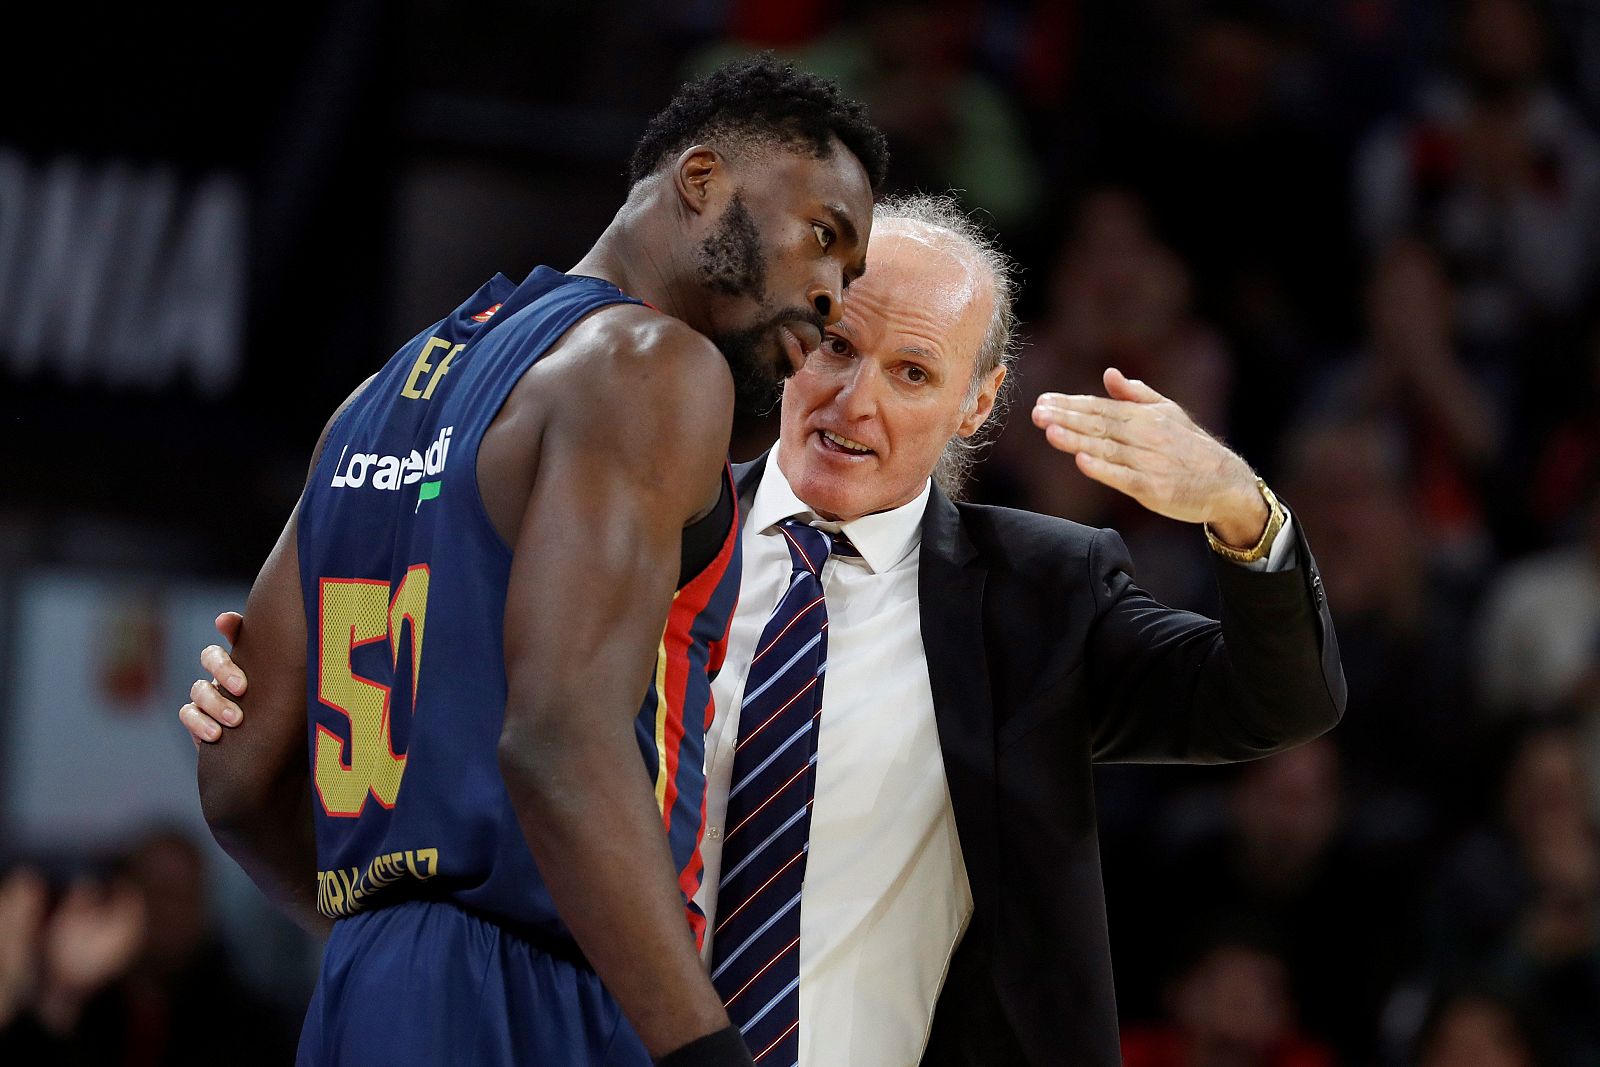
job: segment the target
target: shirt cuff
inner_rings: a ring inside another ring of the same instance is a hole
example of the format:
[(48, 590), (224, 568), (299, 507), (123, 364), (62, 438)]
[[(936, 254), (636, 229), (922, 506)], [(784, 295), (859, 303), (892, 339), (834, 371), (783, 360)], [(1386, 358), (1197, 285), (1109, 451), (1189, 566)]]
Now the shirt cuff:
[(1293, 526), (1294, 519), (1291, 513), (1286, 513), (1283, 525), (1275, 536), (1273, 544), (1266, 556), (1259, 560), (1247, 563), (1235, 563), (1235, 565), (1256, 572), (1274, 573), (1294, 569), (1299, 565)]

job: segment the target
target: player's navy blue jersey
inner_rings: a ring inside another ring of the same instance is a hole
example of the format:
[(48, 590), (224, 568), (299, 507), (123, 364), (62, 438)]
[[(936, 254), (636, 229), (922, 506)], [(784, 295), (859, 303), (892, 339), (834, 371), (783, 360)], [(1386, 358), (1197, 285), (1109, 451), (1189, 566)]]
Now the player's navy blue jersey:
[[(522, 834), (499, 771), (497, 753), (507, 695), (502, 624), (512, 554), (486, 514), (475, 477), (481, 439), (522, 374), (582, 317), (606, 305), (635, 302), (609, 283), (538, 267), (519, 287), (498, 275), (448, 317), (403, 347), (332, 425), (300, 505), (298, 549), (308, 625), (309, 735), (319, 871), (318, 908), (333, 919), (407, 898), (445, 899), (529, 933), (566, 937)], [(636, 726), (643, 762), (663, 814), (691, 925), (700, 936), (704, 920), (690, 902), (699, 884), (704, 802), (703, 737), (712, 714), (710, 678), (720, 666), (740, 572), (736, 515), (717, 539), (713, 562), (681, 578)]]

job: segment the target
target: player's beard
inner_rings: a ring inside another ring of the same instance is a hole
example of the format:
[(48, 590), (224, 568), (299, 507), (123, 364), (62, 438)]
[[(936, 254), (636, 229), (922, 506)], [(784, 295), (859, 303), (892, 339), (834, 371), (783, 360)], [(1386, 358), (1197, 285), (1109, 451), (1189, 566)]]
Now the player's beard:
[[(764, 322), (747, 328), (721, 331), (710, 336), (729, 364), (735, 386), (737, 408), (747, 414), (765, 414), (780, 398), (782, 381), (794, 371), (778, 342), (778, 330), (782, 323), (797, 320), (815, 323), (820, 334), (824, 326), (815, 312), (800, 307), (769, 313)], [(712, 232), (699, 245), (698, 256), (701, 279), (710, 290), (724, 296), (751, 299), (767, 310), (765, 255), (761, 237), (740, 195), (735, 193)]]
[(794, 372), (778, 341), (778, 330), (782, 324), (796, 320), (814, 321), (816, 317), (806, 313), (804, 309), (790, 309), (774, 316), (762, 325), (720, 334), (712, 338), (726, 358), (734, 381), (736, 406), (743, 414), (764, 415), (773, 409), (781, 398), (782, 382)]

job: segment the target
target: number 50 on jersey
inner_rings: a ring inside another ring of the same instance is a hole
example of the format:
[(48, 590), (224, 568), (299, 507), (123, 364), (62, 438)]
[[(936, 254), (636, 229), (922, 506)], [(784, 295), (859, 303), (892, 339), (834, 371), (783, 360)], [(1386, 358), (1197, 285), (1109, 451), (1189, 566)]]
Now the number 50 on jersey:
[[(409, 630), (412, 686), (411, 703), (414, 711), (424, 640), (430, 572), (426, 563), (411, 566), (391, 595), (391, 583), (383, 580), (320, 578), (318, 700), (349, 719), (348, 743), (319, 722), (313, 759), (313, 778), (324, 810), (331, 816), (358, 817), (370, 795), (386, 809), (394, 806), (408, 758), (393, 751), (391, 724), (394, 673), (398, 667), (403, 634)], [(380, 641), (389, 642), (388, 678), (374, 679), (355, 674), (351, 658), (356, 648)]]

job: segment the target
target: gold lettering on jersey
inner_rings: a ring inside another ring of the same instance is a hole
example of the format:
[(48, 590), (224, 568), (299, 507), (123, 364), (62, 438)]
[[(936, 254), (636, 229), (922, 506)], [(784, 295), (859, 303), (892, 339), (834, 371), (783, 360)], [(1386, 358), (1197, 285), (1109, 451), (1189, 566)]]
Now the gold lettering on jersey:
[(389, 645), (391, 670), (398, 668), (403, 630), (409, 622), (413, 713), (424, 644), (430, 571), (426, 563), (410, 567), (391, 598), (388, 581), (324, 578), (320, 581), (318, 699), (323, 705), (343, 714), (349, 721), (348, 740), (318, 722), (313, 760), (313, 781), (326, 814), (338, 817), (359, 817), (370, 795), (387, 809), (396, 803), (408, 757), (393, 751), (391, 724), (393, 686), (355, 674), (350, 657), (356, 647), (384, 640)]
[(318, 871), (317, 907), (320, 913), (329, 918), (336, 919), (352, 915), (368, 906), (382, 890), (400, 881), (425, 881), (437, 876), (439, 869), (439, 852), (437, 847), (397, 851), (376, 856), (363, 869), (355, 867)]
[[(415, 362), (402, 389), (402, 395), (408, 399), (430, 400), (441, 378), (447, 373), (454, 358), (464, 348), (464, 344), (457, 344), (452, 347), (449, 341), (438, 337), (430, 337)], [(440, 348), (449, 349), (446, 355), (435, 365), (429, 358)], [(425, 389), (420, 387), (421, 377), (431, 372)]]
[(430, 400), (439, 382), (448, 371), (453, 360), (464, 348), (464, 344), (457, 343), (439, 364), (430, 379), (427, 386), (422, 395), (422, 399)]

